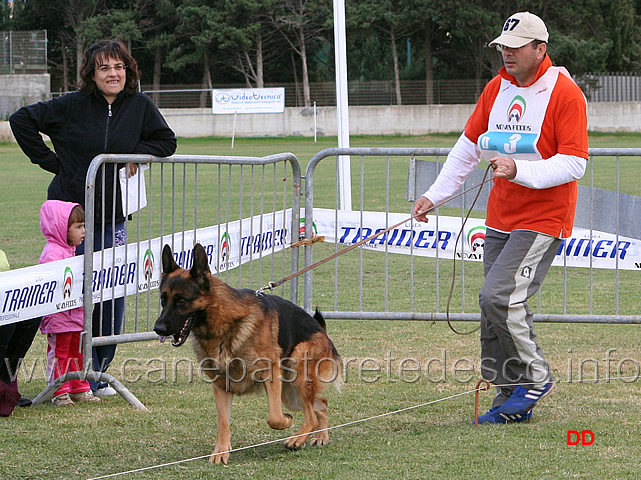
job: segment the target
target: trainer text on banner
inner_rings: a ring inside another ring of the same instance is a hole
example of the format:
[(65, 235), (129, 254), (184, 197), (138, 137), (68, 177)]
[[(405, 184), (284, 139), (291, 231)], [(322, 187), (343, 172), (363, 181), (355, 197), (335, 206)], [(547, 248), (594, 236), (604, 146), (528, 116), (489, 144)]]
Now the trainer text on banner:
[[(134, 243), (94, 253), (92, 279), (92, 303), (156, 289), (160, 283), (160, 258), (164, 244), (173, 245), (175, 261), (183, 268), (190, 268), (193, 260), (191, 256), (192, 247), (197, 240), (204, 247), (208, 257), (210, 269), (214, 274), (235, 268), (254, 259), (280, 251), (290, 244), (291, 209), (263, 215), (259, 215), (241, 220), (202, 228), (195, 231), (177, 232), (172, 235), (153, 239), (140, 245)], [(0, 325), (13, 323), (78, 307), (83, 304), (83, 286), (84, 256), (77, 257), (0, 273)], [(106, 264), (102, 265), (103, 251)]]
[[(631, 270), (641, 270), (641, 240), (598, 231), (574, 227), (571, 237), (563, 240), (552, 265), (574, 267)], [(413, 254), (419, 256), (436, 257), (437, 253), (442, 258), (452, 258), (457, 236), (461, 228), (462, 218), (441, 216), (436, 230), (436, 221), (433, 216), (428, 224), (408, 220), (405, 225), (379, 236), (364, 244), (362, 248), (400, 254)], [(314, 209), (314, 224), (317, 229), (317, 234), (325, 237), (325, 241), (349, 245), (369, 237), (406, 218), (406, 214), (377, 212), (361, 212), (339, 211), (337, 216), (334, 210)], [(456, 250), (457, 258), (473, 261), (482, 261), (485, 237), (485, 220), (469, 218)]]

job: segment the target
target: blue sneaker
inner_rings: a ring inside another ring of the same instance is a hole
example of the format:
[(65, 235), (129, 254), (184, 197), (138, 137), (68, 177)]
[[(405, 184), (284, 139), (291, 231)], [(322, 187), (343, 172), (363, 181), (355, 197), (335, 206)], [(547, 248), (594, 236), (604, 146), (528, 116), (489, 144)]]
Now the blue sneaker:
[(549, 382), (540, 388), (532, 388), (528, 389), (518, 385), (514, 390), (512, 394), (508, 399), (501, 407), (501, 413), (508, 415), (524, 414), (530, 411), (537, 403), (540, 400), (549, 394), (554, 387), (554, 382)]
[(531, 410), (523, 414), (508, 415), (502, 412), (501, 408), (502, 406), (492, 408), (486, 413), (478, 417), (478, 424), (501, 424), (529, 421), (533, 415)]

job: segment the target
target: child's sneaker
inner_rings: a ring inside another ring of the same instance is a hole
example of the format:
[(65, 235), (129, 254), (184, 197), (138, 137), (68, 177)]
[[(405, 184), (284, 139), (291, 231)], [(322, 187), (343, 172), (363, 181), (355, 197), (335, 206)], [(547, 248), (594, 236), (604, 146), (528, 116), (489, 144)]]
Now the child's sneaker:
[(97, 397), (90, 391), (84, 391), (86, 392), (73, 393), (68, 396), (70, 396), (72, 400), (84, 402), (99, 402), (102, 400), (101, 399)]
[(503, 413), (500, 406), (491, 409), (486, 413), (478, 417), (478, 424), (500, 424), (529, 421), (532, 417), (532, 410), (531, 410), (524, 414), (518, 414), (510, 415)]
[(59, 407), (64, 406), (70, 405), (74, 405), (73, 401), (68, 393), (64, 393), (53, 397), (52, 402), (55, 405)]
[(117, 394), (116, 390), (111, 387), (107, 384), (106, 385), (106, 386), (99, 388), (95, 391), (95, 395), (100, 396), (112, 396), (117, 395)]
[(507, 415), (524, 414), (530, 411), (537, 403), (540, 400), (549, 394), (554, 387), (554, 382), (548, 382), (543, 387), (537, 388), (530, 388), (528, 389), (517, 385), (512, 394), (504, 404), (500, 408), (502, 413)]

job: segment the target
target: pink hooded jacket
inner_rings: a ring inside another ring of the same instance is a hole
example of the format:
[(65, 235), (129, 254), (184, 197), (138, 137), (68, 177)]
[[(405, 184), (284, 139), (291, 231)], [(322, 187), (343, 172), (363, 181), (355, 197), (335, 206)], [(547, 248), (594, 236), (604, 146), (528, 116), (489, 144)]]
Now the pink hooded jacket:
[[(80, 204), (56, 200), (48, 200), (41, 206), (40, 217), (41, 230), (47, 241), (40, 258), (39, 264), (75, 257), (76, 247), (69, 245), (67, 240), (68, 230), (68, 221), (73, 208)], [(83, 331), (83, 324), (84, 310), (82, 306), (73, 309), (44, 316), (40, 328), (42, 334)]]

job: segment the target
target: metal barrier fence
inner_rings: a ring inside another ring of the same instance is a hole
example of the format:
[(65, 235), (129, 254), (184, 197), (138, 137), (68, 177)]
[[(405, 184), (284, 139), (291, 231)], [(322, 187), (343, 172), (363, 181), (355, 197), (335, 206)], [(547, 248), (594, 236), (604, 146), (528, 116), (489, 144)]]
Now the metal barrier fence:
[[(483, 278), (481, 255), (475, 251), (468, 233), (456, 250), (457, 264), (442, 249), (442, 243), (452, 245), (476, 193), (471, 192), (440, 209), (427, 231), (418, 232), (419, 224), (411, 222), (305, 274), (305, 308), (319, 307), (327, 318), (364, 319), (447, 320), (447, 302), (454, 273), (456, 280), (449, 318), (458, 321), (478, 321), (480, 317), (477, 297)], [(628, 270), (622, 268), (622, 256), (629, 260), (631, 253), (624, 236), (641, 239), (641, 186), (638, 181), (641, 164), (641, 149), (591, 149), (589, 166), (579, 191), (576, 226), (582, 228), (584, 238), (566, 240), (558, 256), (558, 266), (552, 268), (536, 300), (535, 322), (641, 323), (640, 259)], [(339, 242), (347, 245), (358, 242), (376, 231), (394, 225), (399, 218), (409, 218), (414, 200), (429, 188), (450, 149), (328, 149), (318, 153), (308, 164), (305, 176), (305, 237), (311, 237), (317, 222), (329, 223), (336, 230), (328, 236), (337, 239), (334, 245), (316, 243), (305, 250), (305, 266), (339, 250)], [(340, 209), (338, 156), (354, 156), (351, 171), (355, 177), (351, 183), (354, 189), (353, 212), (346, 213)], [(484, 169), (479, 168), (466, 180), (465, 189), (479, 183)], [(475, 209), (484, 210), (489, 186), (485, 185)], [(448, 216), (458, 217), (458, 227), (441, 229)], [(392, 253), (392, 248), (407, 246), (406, 256)], [(605, 255), (610, 261), (609, 268), (596, 268)], [(419, 256), (419, 251), (431, 250), (431, 257)], [(384, 212), (376, 224), (373, 212)], [(607, 240), (603, 232), (609, 232), (614, 238)], [(473, 217), (482, 218), (483, 214), (474, 211)], [(571, 267), (572, 262), (581, 264), (582, 268)], [(327, 209), (319, 219), (319, 210)]]
[[(92, 349), (128, 342), (157, 339), (153, 326), (160, 313), (160, 299), (157, 291), (160, 281), (161, 250), (165, 244), (170, 244), (177, 264), (190, 269), (192, 247), (197, 242), (202, 243), (211, 259), (211, 271), (232, 286), (258, 289), (276, 277), (282, 277), (298, 269), (298, 248), (285, 248), (299, 239), (300, 217), (301, 168), (295, 155), (285, 153), (264, 157), (187, 156), (181, 154), (163, 159), (146, 155), (100, 155), (94, 159), (88, 171), (86, 185), (86, 219), (99, 218), (98, 223), (86, 222), (84, 269), (84, 294), (84, 371), (62, 375), (35, 399), (35, 404), (45, 400), (63, 383), (75, 378), (106, 382), (137, 408), (146, 409), (117, 379), (92, 365)], [(119, 198), (121, 191), (123, 212), (132, 212), (123, 223), (127, 238), (123, 238), (110, 226), (116, 224), (116, 212), (106, 206), (110, 198)], [(294, 280), (275, 293), (296, 299), (298, 283)], [(137, 174), (127, 179), (124, 166), (131, 163), (137, 165)], [(123, 310), (122, 324), (119, 329), (120, 318), (117, 309)], [(98, 249), (93, 247), (98, 237)], [(115, 248), (100, 249), (102, 245)]]
[(587, 73), (577, 76), (576, 81), (581, 87), (589, 102), (632, 102), (641, 100), (641, 77), (635, 72), (610, 72), (606, 73)]
[[(413, 201), (426, 190), (438, 172), (450, 149), (358, 149), (326, 149), (313, 156), (303, 177), (296, 156), (286, 153), (263, 157), (183, 156), (160, 158), (141, 155), (102, 155), (93, 160), (86, 183), (86, 214), (88, 219), (105, 210), (105, 191), (122, 189), (124, 211), (134, 210), (125, 223), (128, 239), (122, 247), (93, 252), (95, 235), (117, 244), (117, 236), (106, 227), (116, 219), (87, 224), (84, 270), (84, 292), (85, 323), (84, 352), (91, 352), (93, 347), (158, 338), (152, 329), (159, 312), (160, 249), (170, 243), (178, 264), (190, 268), (190, 251), (195, 242), (205, 243), (212, 258), (212, 272), (233, 286), (257, 289), (299, 271), (299, 248), (286, 248), (302, 238), (325, 237), (326, 242), (305, 242), (304, 268), (339, 251), (340, 245), (353, 243), (396, 223), (392, 218), (410, 218)], [(461, 221), (472, 206), (476, 193), (470, 192), (437, 211), (429, 228), (416, 236), (416, 222), (408, 222), (393, 232), (305, 273), (302, 296), (296, 278), (274, 292), (304, 306), (310, 312), (317, 306), (327, 318), (358, 319), (444, 321), (453, 275), (456, 279), (449, 316), (452, 321), (479, 321), (478, 294), (483, 277), (479, 239), (469, 235), (453, 249), (456, 265), (443, 248), (454, 243)], [(627, 236), (638, 239), (641, 233), (641, 186), (637, 180), (641, 164), (641, 149), (591, 149), (589, 167), (580, 190), (576, 225), (587, 230), (583, 239), (565, 241), (559, 255), (561, 266), (552, 267), (536, 300), (535, 322), (610, 323), (641, 323), (640, 279), (641, 255), (631, 270), (623, 267)], [(61, 377), (38, 396), (35, 403), (45, 400), (65, 381), (84, 375), (90, 379), (108, 382), (135, 407), (145, 408), (117, 379), (106, 373), (93, 371), (90, 354), (85, 355), (85, 372), (74, 372)], [(91, 322), (94, 308), (113, 331), (117, 316), (107, 307), (110, 301), (127, 296), (121, 332), (102, 336)], [(350, 181), (357, 198), (346, 207), (341, 205), (340, 156), (351, 158)], [(490, 187), (486, 183), (472, 213), (470, 221), (482, 224), (484, 205)], [(121, 184), (116, 167), (135, 162), (140, 174)], [(480, 168), (469, 177), (464, 188), (479, 184)], [(579, 256), (583, 266), (572, 266), (568, 258)], [(304, 182), (304, 218), (300, 216), (303, 178)], [(432, 256), (421, 256), (420, 247), (430, 247)], [(610, 261), (609, 268), (598, 268), (604, 256)], [(452, 218), (458, 218), (459, 227), (446, 226)], [(393, 249), (407, 245), (407, 251), (400, 254)], [(351, 224), (343, 221), (351, 215)]]

